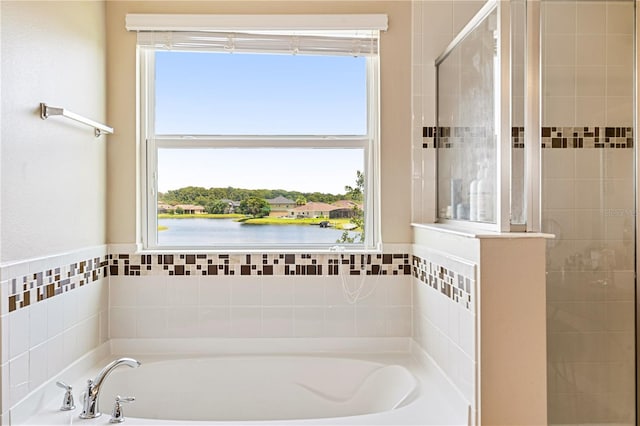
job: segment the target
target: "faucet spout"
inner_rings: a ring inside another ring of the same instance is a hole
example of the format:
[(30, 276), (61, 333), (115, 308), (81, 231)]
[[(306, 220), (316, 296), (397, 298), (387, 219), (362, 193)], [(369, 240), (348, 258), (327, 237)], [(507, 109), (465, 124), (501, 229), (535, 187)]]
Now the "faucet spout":
[(108, 376), (113, 370), (122, 365), (126, 365), (133, 368), (139, 367), (142, 363), (132, 358), (125, 358), (127, 357), (114, 360), (102, 369), (93, 380), (87, 380), (87, 388), (83, 396), (83, 409), (80, 418), (87, 419), (99, 417), (101, 414), (98, 405), (98, 399), (102, 385)]

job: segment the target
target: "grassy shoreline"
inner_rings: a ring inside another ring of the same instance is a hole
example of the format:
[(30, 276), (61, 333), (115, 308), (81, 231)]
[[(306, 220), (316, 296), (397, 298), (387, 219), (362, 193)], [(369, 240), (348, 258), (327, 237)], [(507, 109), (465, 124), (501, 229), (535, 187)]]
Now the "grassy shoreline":
[(215, 219), (237, 219), (246, 217), (245, 215), (239, 214), (173, 214), (161, 213), (156, 216), (160, 219), (187, 219), (192, 218)]
[[(188, 219), (192, 218), (203, 219), (235, 219), (236, 221), (251, 225), (289, 225), (300, 226), (304, 225), (319, 226), (320, 223), (325, 221), (329, 222), (330, 226), (335, 229), (342, 230), (344, 225), (351, 223), (350, 219), (346, 218), (335, 219), (317, 218), (298, 218), (294, 219), (274, 217), (253, 218), (238, 214), (158, 214), (158, 219)], [(350, 231), (361, 232), (357, 227), (356, 229), (350, 229)], [(168, 229), (164, 226), (162, 230)]]

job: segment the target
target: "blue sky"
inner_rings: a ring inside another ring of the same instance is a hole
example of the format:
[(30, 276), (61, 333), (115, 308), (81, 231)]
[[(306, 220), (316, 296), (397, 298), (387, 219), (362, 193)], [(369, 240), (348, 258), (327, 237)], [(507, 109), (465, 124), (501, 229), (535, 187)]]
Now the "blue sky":
[[(364, 58), (325, 56), (171, 52), (156, 52), (156, 134), (299, 135), (366, 135), (366, 63)], [(250, 150), (174, 150), (159, 153), (159, 192), (186, 186), (262, 188), (341, 193), (346, 185), (355, 185), (356, 170), (363, 170), (362, 150), (337, 151), (333, 149), (297, 150)]]

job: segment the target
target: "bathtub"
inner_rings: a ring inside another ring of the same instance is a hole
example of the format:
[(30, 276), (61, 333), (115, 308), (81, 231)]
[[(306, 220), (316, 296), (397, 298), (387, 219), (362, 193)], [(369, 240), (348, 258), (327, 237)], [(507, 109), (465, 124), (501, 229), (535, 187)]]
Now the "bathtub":
[[(134, 355), (128, 353), (108, 356), (73, 382), (77, 408), (72, 411), (59, 411), (62, 393), (58, 395), (35, 415), (27, 419), (23, 424), (108, 425), (116, 396), (136, 398), (132, 404), (123, 404), (125, 425), (246, 425), (424, 425), (467, 424), (465, 408), (451, 403), (443, 387), (447, 384), (435, 377), (440, 373), (406, 353), (361, 354), (327, 353), (258, 355), (254, 354), (207, 356), (201, 355)], [(99, 407), (102, 417), (85, 421), (78, 418), (82, 407), (81, 394), (88, 378), (93, 378), (101, 367), (120, 356), (132, 356), (143, 363), (139, 368), (119, 367), (106, 379), (100, 394)]]
[(127, 416), (157, 420), (196, 421), (218, 421), (225, 422), (266, 420), (271, 421), (317, 419), (364, 415), (395, 410), (411, 402), (418, 393), (418, 381), (406, 367), (348, 358), (301, 356), (235, 356), (178, 359), (143, 363), (138, 369), (120, 368), (111, 375), (102, 391), (100, 405), (103, 411), (112, 406), (116, 395), (137, 397), (135, 403), (125, 406)]

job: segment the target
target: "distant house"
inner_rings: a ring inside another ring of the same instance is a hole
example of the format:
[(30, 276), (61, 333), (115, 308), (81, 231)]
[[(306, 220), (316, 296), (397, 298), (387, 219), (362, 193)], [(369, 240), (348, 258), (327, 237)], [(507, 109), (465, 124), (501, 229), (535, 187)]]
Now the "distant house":
[(201, 214), (205, 213), (204, 207), (198, 205), (184, 204), (178, 204), (174, 206), (166, 204), (158, 204), (158, 213), (164, 213), (175, 212), (178, 208), (182, 209), (184, 214)]
[(333, 205), (320, 202), (308, 202), (307, 204), (299, 206), (289, 209), (288, 213), (290, 217), (297, 218), (309, 218), (330, 217), (331, 212), (337, 209), (340, 209), (340, 207)]
[(184, 214), (202, 214), (205, 212), (205, 208), (203, 206), (187, 204), (179, 204), (175, 206), (177, 210), (177, 208), (182, 208), (184, 212)]
[(269, 203), (271, 210), (270, 216), (282, 216), (287, 215), (290, 209), (296, 207), (295, 201), (282, 196), (279, 196), (272, 199), (266, 199), (267, 203)]
[(355, 202), (356, 201), (348, 200), (339, 200), (331, 204), (343, 208), (352, 208), (356, 206), (362, 209), (362, 205)]
[(222, 202), (226, 203), (228, 207), (225, 209), (225, 213), (232, 214), (230, 213), (235, 213), (235, 212), (238, 208), (240, 204), (240, 202), (227, 199), (221, 199)]
[(350, 218), (354, 217), (355, 213), (354, 208), (356, 207), (363, 211), (363, 205), (355, 202), (351, 200), (340, 200), (331, 204), (337, 207), (336, 209), (331, 212), (330, 218)]

